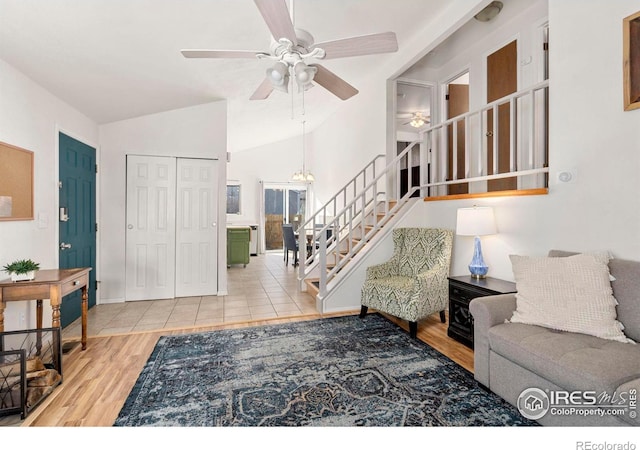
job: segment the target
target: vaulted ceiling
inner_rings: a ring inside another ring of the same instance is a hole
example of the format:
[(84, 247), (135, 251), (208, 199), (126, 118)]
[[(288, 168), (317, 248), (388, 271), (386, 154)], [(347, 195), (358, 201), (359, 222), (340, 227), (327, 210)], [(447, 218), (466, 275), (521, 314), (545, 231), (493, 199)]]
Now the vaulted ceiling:
[[(186, 48), (268, 51), (271, 39), (269, 30), (253, 0), (0, 0), (0, 57), (52, 93), (100, 124), (223, 99), (228, 101), (228, 139), (230, 150), (240, 150), (297, 135), (300, 131), (299, 121), (292, 119), (292, 104), (298, 119), (301, 112), (301, 100), (298, 94), (287, 94), (276, 91), (266, 100), (250, 102), (249, 98), (265, 77), (268, 61), (239, 59), (219, 60), (185, 59), (179, 51)], [(446, 2), (434, 0), (294, 0), (294, 26), (308, 30), (318, 42), (394, 30), (400, 47), (445, 7)], [(366, 82), (366, 78), (388, 55), (382, 54), (323, 61), (323, 65), (357, 88)], [(321, 87), (314, 87), (305, 94), (304, 111), (308, 124), (319, 124), (343, 102)]]

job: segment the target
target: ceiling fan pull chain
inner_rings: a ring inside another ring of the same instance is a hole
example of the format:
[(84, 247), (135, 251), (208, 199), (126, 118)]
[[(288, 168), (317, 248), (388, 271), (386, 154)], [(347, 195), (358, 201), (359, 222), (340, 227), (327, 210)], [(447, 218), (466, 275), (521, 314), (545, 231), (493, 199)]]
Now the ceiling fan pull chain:
[[(294, 94), (293, 89), (291, 89), (291, 120), (294, 120), (295, 116), (294, 96)], [(292, 85), (293, 88), (293, 83), (291, 83)]]

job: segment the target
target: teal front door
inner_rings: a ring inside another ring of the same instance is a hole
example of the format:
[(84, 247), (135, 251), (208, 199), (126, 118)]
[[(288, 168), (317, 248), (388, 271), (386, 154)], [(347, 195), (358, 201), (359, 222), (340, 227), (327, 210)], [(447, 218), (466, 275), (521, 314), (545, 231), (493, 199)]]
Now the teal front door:
[[(64, 134), (59, 133), (59, 204), (60, 208), (59, 221), (59, 268), (91, 267), (88, 294), (88, 305), (90, 309), (96, 302), (95, 264), (96, 260), (96, 153), (95, 149)], [(65, 327), (81, 316), (81, 295), (79, 291), (68, 295), (63, 298), (61, 309), (61, 327)]]

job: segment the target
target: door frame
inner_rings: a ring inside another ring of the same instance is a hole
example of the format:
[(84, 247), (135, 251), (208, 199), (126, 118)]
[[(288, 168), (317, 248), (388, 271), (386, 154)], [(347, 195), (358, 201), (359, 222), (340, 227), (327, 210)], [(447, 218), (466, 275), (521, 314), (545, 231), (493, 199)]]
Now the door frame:
[[(394, 143), (393, 148), (394, 152), (388, 160), (392, 160), (398, 155), (397, 148), (398, 143), (407, 141), (399, 139), (397, 123), (398, 103), (397, 98), (398, 84), (410, 85), (426, 89), (430, 91), (429, 107), (430, 109), (430, 126), (439, 122), (439, 112), (437, 106), (438, 87), (437, 83), (418, 79), (400, 77), (393, 80), (392, 93), (392, 113), (389, 120)], [(420, 146), (418, 166), (413, 166), (412, 154), (408, 159), (410, 162), (411, 167), (418, 167), (420, 175), (420, 185), (427, 183), (433, 178), (431, 173), (432, 169), (428, 151), (425, 151), (424, 132), (419, 130), (416, 133), (417, 139), (423, 141)], [(392, 193), (396, 198), (400, 198), (400, 192), (396, 192), (398, 188), (400, 180), (395, 180), (396, 174), (392, 172), (391, 176), (388, 179), (387, 191)], [(427, 192), (417, 191), (420, 196), (429, 196), (430, 187)]]
[[(100, 187), (100, 146), (95, 142), (85, 136), (69, 130), (56, 123), (55, 130), (55, 151), (54, 158), (55, 184), (56, 195), (55, 196), (55, 209), (52, 219), (54, 222), (55, 241), (52, 245), (52, 249), (55, 253), (55, 265), (59, 270), (59, 258), (60, 226), (59, 216), (60, 204), (59, 188), (60, 176), (60, 152), (59, 139), (61, 133), (95, 149), (96, 154), (95, 159), (98, 169), (96, 173), (95, 184), (95, 188), (96, 224), (100, 224), (101, 220)], [(96, 230), (95, 245), (96, 267), (91, 268), (95, 275), (95, 279), (97, 286), (95, 290), (96, 305), (101, 304), (100, 293), (100, 256), (101, 252), (100, 237), (100, 225)]]
[[(473, 91), (471, 83), (471, 66), (465, 65), (448, 76), (439, 82), (439, 123), (442, 123), (448, 119), (449, 113), (449, 101), (446, 99), (449, 94), (449, 85), (460, 78), (466, 75), (469, 79), (468, 86), (468, 111), (473, 110), (472, 103), (472, 93)], [(441, 173), (444, 179), (448, 178), (449, 166), (448, 161), (449, 157), (448, 140), (444, 137), (447, 144), (446, 152), (442, 154), (442, 160), (439, 161), (437, 170)], [(440, 195), (449, 195), (449, 184), (435, 188)], [(459, 185), (467, 185), (468, 192), (473, 192), (470, 183), (461, 183)], [(468, 153), (472, 149), (464, 149)]]

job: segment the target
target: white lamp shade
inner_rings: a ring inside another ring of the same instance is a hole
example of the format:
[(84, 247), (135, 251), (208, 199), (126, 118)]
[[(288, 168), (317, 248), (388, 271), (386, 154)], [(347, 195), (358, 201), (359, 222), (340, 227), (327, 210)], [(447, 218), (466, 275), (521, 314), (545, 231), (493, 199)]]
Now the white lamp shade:
[(457, 211), (457, 215), (456, 234), (466, 236), (478, 236), (495, 234), (497, 233), (493, 208), (489, 207), (472, 207), (470, 208), (459, 208)]

